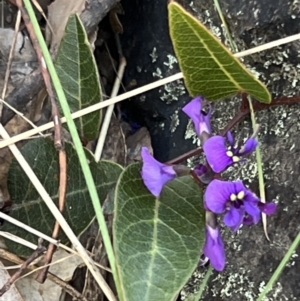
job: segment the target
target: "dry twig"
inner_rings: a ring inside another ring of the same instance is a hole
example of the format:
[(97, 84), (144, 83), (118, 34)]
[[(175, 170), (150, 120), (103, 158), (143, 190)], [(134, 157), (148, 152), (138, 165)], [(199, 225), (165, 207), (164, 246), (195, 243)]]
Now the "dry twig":
[[(59, 154), (60, 168), (60, 181), (59, 188), (60, 186), (59, 193), (59, 207), (60, 213), (64, 211), (66, 197), (67, 179), (67, 162), (66, 153), (64, 150), (60, 150)], [(46, 280), (47, 276), (47, 273), (49, 269), (49, 265), (48, 264), (51, 263), (52, 258), (54, 253), (57, 248), (54, 244), (50, 243), (48, 247), (48, 248), (45, 259), (45, 263), (48, 266), (44, 268), (38, 275), (36, 279), (38, 282), (42, 283)], [(59, 235), (60, 227), (58, 221), (56, 221), (52, 235), (52, 239), (57, 239)]]
[[(111, 105), (107, 107), (106, 115), (105, 116), (101, 129), (97, 145), (95, 152), (95, 161), (97, 162), (100, 160), (107, 133), (111, 119), (113, 112), (114, 108), (114, 104), (111, 104)], [(117, 75), (115, 81), (111, 95), (112, 98), (116, 96), (119, 90), (123, 76), (126, 65), (126, 61), (125, 57), (121, 57)]]
[(42, 255), (46, 250), (46, 249), (44, 246), (40, 245), (38, 247), (32, 254), (22, 265), (18, 270), (18, 271), (14, 273), (8, 281), (3, 286), (0, 290), (0, 296), (1, 296), (6, 292), (7, 292), (13, 283), (17, 280), (33, 261)]
[[(87, 301), (87, 300), (81, 293), (76, 290), (69, 284), (60, 278), (50, 272), (49, 271), (48, 279), (54, 283), (58, 285), (63, 289), (75, 299), (81, 300), (83, 301)], [(0, 248), (0, 258), (3, 258), (7, 260), (16, 264), (20, 264), (23, 265), (24, 261), (14, 254), (6, 250)], [(26, 267), (28, 268), (26, 269), (33, 271), (39, 268), (39, 267), (34, 265), (30, 265)]]
[[(59, 209), (63, 213), (64, 207), (66, 194), (67, 178), (67, 171), (66, 154), (64, 150), (64, 144), (62, 132), (62, 128), (60, 120), (60, 114), (55, 100), (54, 93), (51, 82), (51, 78), (46, 65), (43, 54), (41, 49), (32, 23), (26, 9), (23, 5), (22, 0), (17, 0), (18, 7), (22, 14), (23, 19), (27, 29), (30, 35), (33, 46), (37, 54), (45, 84), (51, 101), (52, 109), (52, 117), (55, 125), (54, 128), (54, 144), (57, 149), (59, 149), (60, 180), (60, 186)], [(51, 262), (53, 254), (56, 249), (54, 245), (50, 245), (47, 254), (47, 263)], [(41, 282), (45, 281), (47, 274), (48, 268), (45, 268), (38, 276), (37, 280)], [(53, 232), (53, 238), (58, 238), (60, 226), (57, 220)]]
[(23, 19), (30, 36), (33, 46), (37, 54), (41, 69), (43, 77), (50, 99), (52, 107), (52, 116), (54, 123), (54, 145), (59, 149), (63, 148), (62, 131), (59, 111), (55, 99), (55, 97), (51, 82), (51, 79), (43, 55), (42, 51), (39, 44), (38, 45), (38, 40), (32, 23), (30, 19), (27, 11), (23, 4), (23, 0), (16, 0), (17, 5), (22, 14)]

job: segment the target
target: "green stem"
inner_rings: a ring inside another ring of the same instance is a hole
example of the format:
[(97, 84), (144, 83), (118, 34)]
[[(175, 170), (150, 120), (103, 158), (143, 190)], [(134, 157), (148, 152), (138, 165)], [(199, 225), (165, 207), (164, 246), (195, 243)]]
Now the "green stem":
[[(288, 262), (293, 254), (300, 243), (300, 234), (299, 232), (296, 238), (274, 273), (267, 284), (264, 290), (256, 301), (263, 301), (265, 297), (272, 288), (274, 284), (277, 280)], [(256, 149), (256, 158), (258, 169), (258, 176), (259, 184), (260, 198), (265, 201), (265, 191), (263, 174), (262, 163), (260, 148), (258, 146)], [(223, 23), (224, 27), (227, 32), (228, 38), (232, 48), (237, 52), (238, 50), (235, 43), (233, 41), (219, 5), (218, 0), (214, 0), (215, 5), (218, 11), (220, 17)], [(252, 101), (250, 96), (248, 96), (252, 125), (254, 132), (256, 127), (255, 114), (253, 108)], [(267, 232), (266, 235), (267, 237)]]
[[(256, 158), (258, 170), (259, 189), (260, 194), (260, 198), (265, 202), (266, 198), (265, 197), (265, 185), (264, 181), (262, 163), (261, 154), (259, 146), (256, 149)], [(252, 101), (250, 96), (248, 96), (248, 99), (250, 110), (251, 119), (253, 131), (256, 131), (256, 127), (255, 114), (253, 108)], [(268, 239), (268, 237), (267, 233), (265, 233), (267, 237)]]
[(80, 163), (86, 182), (98, 222), (112, 271), (119, 297), (122, 301), (123, 298), (120, 285), (119, 278), (116, 266), (115, 258), (109, 233), (102, 210), (94, 181), (87, 161), (85, 153), (76, 128), (74, 120), (72, 118), (70, 109), (67, 100), (50, 55), (42, 34), (30, 1), (31, 0), (24, 0), (25, 5), (32, 23), (47, 66), (55, 89), (63, 112), (66, 118), (70, 133), (71, 134)]
[(223, 14), (218, 0), (214, 0), (214, 3), (217, 10), (220, 18), (225, 29), (228, 40), (234, 53), (236, 53), (238, 52), (238, 48), (232, 37), (226, 21)]
[(300, 243), (300, 234), (299, 232), (297, 236), (295, 239), (287, 252), (279, 265), (276, 270), (273, 274), (266, 286), (263, 292), (262, 292), (257, 300), (258, 301), (263, 301), (265, 297), (272, 288), (274, 284), (278, 279), (283, 270)]
[(213, 270), (211, 265), (210, 265), (201, 284), (199, 288), (199, 292), (194, 296), (194, 300), (199, 301), (201, 298), (203, 294), (209, 280), (211, 276)]

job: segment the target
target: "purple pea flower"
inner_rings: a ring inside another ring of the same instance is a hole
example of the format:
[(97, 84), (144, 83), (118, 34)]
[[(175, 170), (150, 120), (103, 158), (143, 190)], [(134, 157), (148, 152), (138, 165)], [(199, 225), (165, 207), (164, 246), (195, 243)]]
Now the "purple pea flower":
[(199, 176), (197, 177), (200, 177), (204, 175), (208, 172), (208, 170), (206, 166), (202, 164), (198, 164), (194, 169), (195, 173)]
[(211, 211), (217, 214), (226, 213), (224, 217), (224, 223), (234, 231), (237, 231), (242, 224), (255, 224), (259, 222), (262, 212), (269, 215), (272, 214), (276, 211), (276, 204), (271, 202), (266, 204), (261, 202), (259, 198), (251, 191), (245, 187), (242, 181), (231, 182), (216, 180), (215, 178), (207, 187), (204, 198), (206, 207)]
[(173, 168), (173, 167), (162, 163), (156, 160), (150, 153), (147, 147), (142, 147), (142, 151), (141, 153), (143, 162), (142, 173), (142, 178), (145, 185), (149, 190), (155, 197), (159, 197), (164, 185), (168, 182), (172, 180), (176, 177), (176, 173)]
[(221, 236), (220, 230), (218, 226), (214, 229), (214, 228), (207, 225), (206, 228), (206, 240), (203, 251), (205, 255), (205, 256), (209, 258), (212, 265), (217, 271), (223, 271), (226, 261), (224, 243)]
[(203, 149), (205, 153), (207, 161), (215, 173), (219, 173), (223, 171), (228, 167), (235, 163), (240, 161), (242, 156), (246, 156), (255, 150), (259, 142), (254, 138), (249, 138), (246, 142), (242, 148), (235, 147), (235, 141), (231, 133), (232, 132), (228, 132), (227, 139), (229, 143), (229, 147), (226, 147), (226, 139), (221, 136), (215, 136), (211, 137), (207, 140), (203, 146)]
[(199, 96), (195, 98), (184, 107), (182, 108), (183, 112), (191, 118), (194, 124), (197, 135), (200, 137), (203, 132), (205, 132), (208, 134), (212, 133), (211, 132), (210, 118), (211, 116), (211, 110), (207, 113), (202, 110), (203, 109), (203, 105), (204, 99)]

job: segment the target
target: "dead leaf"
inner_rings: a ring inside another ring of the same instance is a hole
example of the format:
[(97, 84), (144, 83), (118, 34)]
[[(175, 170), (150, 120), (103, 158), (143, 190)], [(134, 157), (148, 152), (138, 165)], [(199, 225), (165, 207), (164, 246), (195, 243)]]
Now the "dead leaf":
[(84, 10), (85, 6), (85, 0), (75, 0), (71, 1), (67, 0), (57, 0), (48, 7), (48, 20), (54, 33), (51, 38), (51, 32), (48, 25), (46, 28), (46, 40), (51, 46), (51, 50), (52, 54), (56, 54), (59, 45), (62, 38), (64, 34), (66, 25), (70, 15), (76, 13), (80, 14)]
[(142, 161), (141, 154), (142, 147), (147, 147), (152, 155), (153, 151), (151, 141), (151, 137), (149, 132), (146, 127), (142, 127), (134, 134), (130, 136), (126, 139), (127, 149), (127, 156), (128, 164), (131, 164), (138, 161)]
[[(25, 301), (30, 301), (34, 300), (39, 301), (47, 301), (60, 300), (60, 296), (62, 292), (62, 288), (53, 282), (47, 279), (44, 284), (41, 284), (36, 281), (35, 278), (37, 274), (35, 273), (27, 277), (22, 278), (16, 282), (16, 286), (23, 297)], [(62, 279), (66, 281), (71, 278), (77, 266), (83, 262), (79, 256), (72, 256), (61, 262), (50, 267), (50, 271)], [(66, 257), (70, 255), (65, 251), (61, 249), (54, 253), (53, 262)], [(14, 300), (13, 298), (8, 300)]]
[[(7, 292), (2, 296), (1, 297), (1, 301), (24, 301), (15, 285), (13, 284)], [(10, 276), (7, 270), (4, 269), (4, 266), (0, 260), (0, 282), (2, 285), (6, 283), (10, 278)]]

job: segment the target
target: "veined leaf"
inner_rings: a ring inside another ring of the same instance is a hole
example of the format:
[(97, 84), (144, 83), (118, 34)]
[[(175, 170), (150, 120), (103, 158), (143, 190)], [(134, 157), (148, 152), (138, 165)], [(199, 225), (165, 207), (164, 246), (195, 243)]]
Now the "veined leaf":
[[(74, 112), (102, 101), (102, 96), (99, 77), (94, 57), (92, 52), (83, 26), (78, 16), (76, 15), (71, 15), (67, 24), (65, 35), (61, 42), (55, 65), (56, 70), (63, 87), (71, 112)], [(74, 120), (80, 136), (88, 140), (94, 140), (97, 136), (101, 121), (101, 110), (99, 110)]]
[(189, 278), (196, 267), (200, 257), (204, 241), (205, 225), (202, 191), (190, 176), (177, 178), (165, 186), (160, 198), (155, 198), (144, 185), (140, 173), (142, 165), (138, 163), (129, 166), (121, 175), (116, 187), (115, 196), (114, 243), (117, 265), (121, 283), (126, 301), (173, 301), (176, 295)]
[(208, 29), (195, 18), (186, 11), (178, 4), (173, 1), (168, 5), (169, 15), (170, 32), (174, 48), (182, 71), (184, 75), (186, 87), (192, 96), (203, 95), (209, 100), (219, 100), (235, 94), (239, 92), (245, 92), (262, 102), (267, 103), (271, 103), (271, 96), (264, 84), (254, 77), (242, 64), (239, 60), (235, 58), (225, 46), (214, 36), (210, 33)]
[[(55, 220), (48, 208), (16, 160), (14, 160), (11, 165), (8, 175), (8, 186), (13, 205), (10, 212), (10, 216), (50, 236), (51, 236)], [(68, 176), (66, 202), (64, 216), (74, 232), (78, 235), (87, 227), (95, 215), (92, 203), (80, 165), (76, 151), (70, 144), (65, 144), (68, 160)], [(57, 152), (53, 145), (53, 140), (40, 138), (29, 142), (21, 149), (22, 154), (30, 165), (37, 176), (54, 202), (58, 205), (59, 181), (59, 165)], [(113, 162), (105, 161), (95, 162), (93, 156), (87, 150), (87, 156), (89, 164), (101, 202), (103, 202), (109, 192), (115, 185), (123, 167)], [(9, 223), (5, 222), (1, 229), (3, 231), (7, 231), (23, 238), (33, 243), (37, 243), (37, 237), (20, 228)], [(17, 254), (21, 256), (29, 255), (31, 251), (25, 247), (7, 240), (7, 246)], [(61, 231), (59, 239), (63, 242), (68, 242), (65, 234)]]

